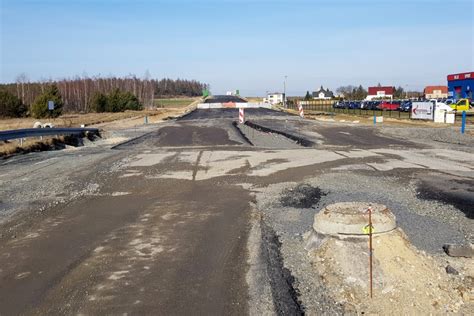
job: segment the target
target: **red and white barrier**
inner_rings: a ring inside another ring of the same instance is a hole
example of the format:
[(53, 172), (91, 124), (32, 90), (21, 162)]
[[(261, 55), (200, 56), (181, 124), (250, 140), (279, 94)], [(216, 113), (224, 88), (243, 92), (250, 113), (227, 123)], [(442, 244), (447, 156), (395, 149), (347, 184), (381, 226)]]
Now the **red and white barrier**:
[(239, 108), (239, 123), (242, 124), (243, 124), (245, 120), (244, 109), (245, 108)]
[(299, 114), (301, 118), (304, 118), (304, 113), (303, 106), (300, 104), (298, 104)]

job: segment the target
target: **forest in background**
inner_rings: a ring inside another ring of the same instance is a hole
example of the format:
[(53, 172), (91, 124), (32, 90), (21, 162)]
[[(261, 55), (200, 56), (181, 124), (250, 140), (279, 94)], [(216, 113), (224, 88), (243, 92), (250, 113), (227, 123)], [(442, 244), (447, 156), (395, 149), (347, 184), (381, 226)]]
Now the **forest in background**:
[(134, 95), (144, 107), (152, 107), (154, 98), (187, 96), (190, 97), (202, 95), (202, 90), (209, 89), (209, 85), (195, 80), (175, 79), (151, 79), (147, 76), (140, 78), (133, 75), (126, 77), (90, 77), (86, 76), (55, 80), (31, 82), (26, 75), (24, 74), (18, 76), (15, 83), (4, 84), (0, 84), (0, 90), (7, 92), (17, 97), (28, 110), (36, 99), (50, 87), (54, 85), (58, 88), (63, 104), (63, 112), (88, 112), (92, 110), (91, 106), (95, 96), (98, 94), (103, 94), (108, 95), (118, 90), (124, 92), (128, 92)]

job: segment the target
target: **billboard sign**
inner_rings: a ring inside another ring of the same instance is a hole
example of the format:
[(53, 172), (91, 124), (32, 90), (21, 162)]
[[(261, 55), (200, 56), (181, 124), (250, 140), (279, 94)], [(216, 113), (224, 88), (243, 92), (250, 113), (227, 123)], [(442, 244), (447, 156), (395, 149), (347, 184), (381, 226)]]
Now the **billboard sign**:
[(474, 78), (474, 72), (468, 72), (470, 73), (452, 74), (447, 76), (448, 81), (461, 80), (471, 79)]
[(433, 120), (434, 110), (434, 106), (432, 102), (426, 101), (428, 102), (413, 102), (412, 104), (411, 117), (412, 119)]

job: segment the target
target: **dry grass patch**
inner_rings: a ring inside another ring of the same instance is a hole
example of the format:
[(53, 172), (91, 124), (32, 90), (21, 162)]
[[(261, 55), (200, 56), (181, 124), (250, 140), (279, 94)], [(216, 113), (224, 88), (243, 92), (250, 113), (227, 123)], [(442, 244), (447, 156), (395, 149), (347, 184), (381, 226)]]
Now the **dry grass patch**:
[(87, 126), (119, 120), (149, 116), (161, 115), (165, 114), (170, 110), (164, 109), (160, 109), (156, 110), (132, 111), (113, 113), (98, 113), (76, 114), (72, 113), (70, 114), (65, 114), (57, 118), (48, 119), (22, 118), (0, 119), (0, 130), (5, 130), (25, 128), (32, 128), (34, 123), (38, 121), (43, 123), (50, 122), (59, 127), (78, 127), (83, 124)]
[(263, 98), (261, 97), (244, 97), (249, 101), (247, 102), (254, 103), (259, 103), (263, 102)]
[(73, 138), (69, 136), (62, 136), (57, 138), (49, 137), (44, 137), (43, 140), (34, 139), (30, 138), (23, 141), (23, 145), (20, 145), (19, 140), (15, 140), (8, 142), (0, 142), (0, 157), (7, 158), (15, 154), (21, 154), (31, 152), (36, 152), (54, 149), (58, 149), (63, 148), (68, 144), (74, 144), (75, 142)]
[(179, 108), (188, 106), (197, 100), (198, 100), (202, 99), (199, 97), (195, 97), (197, 98), (172, 98), (158, 99), (154, 99), (154, 105), (161, 108)]

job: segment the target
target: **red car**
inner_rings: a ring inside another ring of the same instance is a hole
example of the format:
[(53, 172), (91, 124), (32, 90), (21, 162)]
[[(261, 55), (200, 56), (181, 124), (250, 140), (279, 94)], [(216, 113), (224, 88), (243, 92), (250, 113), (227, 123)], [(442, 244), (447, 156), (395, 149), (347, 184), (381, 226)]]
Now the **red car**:
[(400, 106), (400, 104), (395, 102), (389, 102), (385, 101), (376, 107), (381, 110), (387, 110), (392, 111), (399, 110)]

